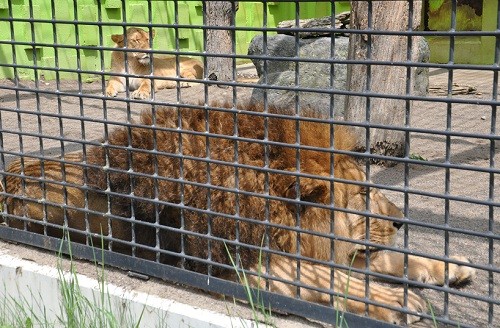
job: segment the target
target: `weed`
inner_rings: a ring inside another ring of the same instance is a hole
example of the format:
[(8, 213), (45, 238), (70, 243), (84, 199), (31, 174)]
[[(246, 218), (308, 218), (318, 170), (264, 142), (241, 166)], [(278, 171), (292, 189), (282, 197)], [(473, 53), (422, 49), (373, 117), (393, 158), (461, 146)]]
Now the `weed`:
[(429, 161), (428, 160), (420, 155), (412, 153), (413, 154), (410, 154), (409, 158), (413, 160), (425, 161)]
[[(62, 250), (63, 242), (58, 252), (57, 275), (59, 283), (60, 300), (59, 309), (60, 313), (55, 315), (57, 319), (51, 320), (43, 303), (44, 297), (31, 292), (28, 300), (22, 293), (18, 293), (17, 297), (0, 293), (3, 300), (0, 304), (0, 328), (11, 328), (18, 327), (27, 328), (38, 327), (45, 328), (59, 327), (78, 328), (82, 327), (97, 328), (104, 328), (139, 327), (145, 310), (145, 304), (138, 320), (134, 319), (132, 314), (125, 311), (118, 313), (113, 313), (113, 309), (111, 297), (107, 287), (104, 264), (104, 254), (102, 250), (101, 266), (97, 267), (97, 259), (95, 262), (98, 273), (98, 280), (97, 297), (93, 292), (91, 298), (86, 297), (82, 292), (78, 279), (78, 275), (70, 246), (68, 252), (70, 264), (68, 273), (63, 269)], [(68, 245), (70, 242), (69, 237), (67, 237)]]
[[(239, 270), (226, 244), (224, 243), (228, 256), (240, 283), (244, 286), (248, 303), (249, 303), (252, 313), (253, 320), (257, 328), (259, 327), (260, 318), (262, 318), (266, 328), (267, 327), (275, 327), (272, 321), (272, 315), (271, 306), (266, 308), (260, 289), (262, 273), (262, 251), (259, 251), (257, 271), (257, 284), (256, 288), (252, 288), (245, 272), (245, 270)], [(240, 261), (240, 267), (242, 267), (241, 259)], [(242, 324), (245, 324), (242, 319)], [(254, 289), (256, 293), (254, 294)]]

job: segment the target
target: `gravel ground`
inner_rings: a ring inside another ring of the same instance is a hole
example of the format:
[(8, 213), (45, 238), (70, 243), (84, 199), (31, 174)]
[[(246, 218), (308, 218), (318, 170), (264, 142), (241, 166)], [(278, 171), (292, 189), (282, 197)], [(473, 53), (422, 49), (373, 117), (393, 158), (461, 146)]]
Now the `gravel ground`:
[[(97, 82), (82, 85), (81, 91), (75, 81), (62, 81), (59, 89), (64, 95), (20, 91), (17, 95), (12, 89), (15, 85), (10, 81), (3, 79), (0, 83), (0, 110), (5, 163), (13, 159), (9, 152), (23, 152), (27, 154), (39, 154), (42, 146), (44, 155), (60, 155), (62, 145), (65, 152), (80, 150), (80, 146), (74, 142), (60, 142), (59, 137), (76, 141), (84, 140), (94, 141), (102, 136), (105, 127), (99, 120), (107, 119), (116, 122), (125, 122), (129, 117), (135, 117), (148, 104), (107, 101), (107, 114), (103, 110), (103, 99), (79, 98), (78, 94), (97, 96), (102, 94), (101, 83)], [(409, 189), (430, 193), (443, 194), (445, 189), (446, 170), (429, 164), (446, 162), (446, 136), (426, 133), (412, 133), (410, 153), (416, 158), (426, 159), (421, 164), (399, 165), (390, 168), (371, 165), (371, 178), (374, 182), (390, 186), (404, 187), (405, 170), (408, 170)], [(489, 227), (489, 211), (493, 211), (493, 233), (498, 239), (500, 219), (500, 208), (452, 200), (446, 205), (443, 199), (429, 196), (409, 194), (409, 216), (415, 221), (438, 225), (445, 229), (445, 207), (449, 206), (449, 227), (465, 229), (472, 232), (487, 232)], [(248, 309), (206, 294), (153, 279), (146, 282), (131, 278), (119, 270), (109, 268), (109, 282), (129, 288), (165, 296), (198, 306), (226, 313), (228, 304), (231, 312), (247, 318), (250, 314)], [(488, 139), (455, 136), (450, 138), (451, 144), (449, 151), (451, 163), (471, 168), (490, 168), (490, 160), (498, 171), (500, 163), (499, 142), (494, 150)], [(497, 176), (490, 182), (490, 174), (461, 168), (449, 169), (449, 195), (465, 199), (485, 201), (489, 198), (489, 184), (493, 182), (497, 205), (500, 180)], [(488, 260), (489, 239), (450, 231), (449, 236), (449, 255), (466, 255), (475, 263), (499, 269), (498, 240), (493, 241), (493, 253), (492, 264)], [(491, 130), (493, 107), (474, 104), (453, 104), (451, 110), (451, 132), (487, 133)], [(457, 92), (453, 98), (471, 100), (491, 100), (493, 92), (493, 74), (489, 72), (456, 71), (453, 78)], [(448, 317), (463, 324), (479, 327), (487, 327), (489, 303), (449, 294)], [(447, 123), (447, 105), (443, 103), (414, 102), (411, 114), (411, 127), (444, 131)], [(411, 225), (408, 244), (411, 250), (441, 256), (445, 254), (445, 231)], [(470, 284), (462, 288), (461, 292), (480, 297), (490, 297), (498, 302), (500, 298), (499, 274), (479, 270), (476, 279)], [(47, 252), (0, 241), (0, 249), (41, 264), (54, 264), (56, 259)], [(201, 85), (182, 90), (178, 98), (175, 90), (164, 90), (157, 93), (156, 100), (173, 103), (202, 100), (206, 89)], [(431, 96), (442, 96), (448, 76), (445, 71), (435, 70), (431, 72)], [(445, 295), (441, 292), (423, 289), (421, 293), (431, 301), (437, 313), (442, 314), (447, 309), (444, 305)], [(278, 327), (320, 326), (307, 320), (276, 315)], [(209, 87), (208, 100), (233, 97), (233, 89), (224, 89)], [(92, 276), (96, 272), (90, 263), (80, 262), (79, 272)], [(38, 88), (43, 91), (56, 91), (55, 81), (45, 82), (41, 81)], [(390, 199), (400, 206), (404, 204), (403, 195), (395, 192), (387, 192)], [(500, 326), (500, 306), (494, 305), (493, 310), (493, 326)], [(236, 97), (240, 100), (249, 96), (251, 88), (236, 88)], [(21, 87), (27, 90), (35, 87), (34, 82), (23, 82)], [(60, 120), (50, 114), (62, 114), (64, 118)], [(16, 134), (20, 129), (26, 134), (21, 138)], [(15, 112), (16, 103), (23, 113)], [(496, 131), (500, 131), (500, 124), (496, 121)], [(427, 326), (430, 322), (424, 322), (417, 326)], [(494, 154), (493, 162), (490, 156), (492, 150)], [(98, 122), (88, 122), (91, 118)], [(403, 238), (401, 231), (401, 246)]]

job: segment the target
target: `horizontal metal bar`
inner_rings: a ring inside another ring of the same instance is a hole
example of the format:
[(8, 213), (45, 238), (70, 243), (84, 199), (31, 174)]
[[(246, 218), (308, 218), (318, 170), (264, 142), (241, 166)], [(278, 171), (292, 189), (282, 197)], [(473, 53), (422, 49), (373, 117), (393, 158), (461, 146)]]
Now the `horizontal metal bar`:
[(10, 17), (0, 17), (0, 22), (16, 22), (35, 23), (56, 24), (77, 26), (81, 25), (85, 26), (132, 27), (167, 28), (183, 29), (210, 30), (244, 31), (263, 32), (289, 33), (308, 32), (329, 32), (333, 34), (354, 34), (377, 35), (400, 36), (447, 36), (451, 37), (470, 36), (491, 36), (495, 37), (500, 35), (500, 31), (496, 30), (487, 31), (459, 31), (455, 30), (441, 31), (424, 31), (411, 29), (406, 31), (385, 30), (363, 29), (339, 29), (334, 27), (326, 29), (319, 28), (291, 27), (284, 28), (274, 27), (259, 27), (237, 26), (206, 25), (169, 23), (143, 23), (137, 22), (131, 23), (123, 22), (81, 21), (54, 19), (26, 18), (18, 17), (14, 18)]
[[(338, 89), (309, 88), (297, 86), (286, 87), (267, 84), (257, 84), (234, 82), (214, 81), (207, 79), (196, 80), (197, 83), (208, 85), (215, 85), (235, 87), (255, 88), (273, 90), (278, 90), (300, 92), (311, 92), (332, 95), (334, 94), (343, 95), (357, 96), (365, 98), (380, 98), (404, 100), (413, 100), (427, 102), (449, 103), (479, 105), (496, 106), (500, 105), (500, 101), (494, 100), (473, 99), (459, 98), (433, 97), (429, 97), (408, 95), (384, 94), (367, 91), (361, 92), (346, 91)], [(70, 95), (81, 98), (98, 99), (104, 100), (123, 101), (130, 103), (161, 104), (161, 102), (135, 99), (122, 99), (100, 95), (84, 94), (80, 93), (78, 94), (59, 91), (35, 90), (29, 88), (8, 86), (4, 86), (0, 87), (7, 90), (29, 92), (33, 92), (37, 94)], [(115, 75), (98, 71), (86, 71), (81, 69), (76, 71), (70, 70), (75, 73), (102, 75)], [(352, 126), (363, 126), (364, 123), (352, 122)], [(167, 79), (183, 81), (187, 79), (171, 77)], [(368, 127), (379, 128), (376, 124), (364, 124)], [(31, 66), (25, 66), (27, 69)]]
[[(367, 59), (358, 60), (345, 58), (340, 59), (332, 58), (285, 57), (279, 56), (254, 55), (198, 52), (182, 50), (145, 49), (140, 52), (155, 54), (175, 56), (193, 56), (205, 58), (222, 58), (277, 61), (281, 61), (295, 63), (310, 63), (327, 64), (350, 65), (383, 66), (414, 68), (431, 68), (453, 70), (463, 69), (495, 72), (500, 71), (500, 66), (493, 64), (489, 65), (481, 64), (439, 63), (408, 61), (394, 61)], [(109, 52), (114, 51), (125, 52), (135, 52), (136, 50), (132, 48), (125, 48), (108, 47), (101, 45), (91, 45), (93, 46), (55, 43), (29, 42), (10, 40), (0, 40), (0, 45), (13, 45), (31, 47), (45, 47), (57, 49), (92, 50), (97, 50)], [(73, 70), (65, 68), (57, 68), (35, 65), (31, 66), (11, 63), (1, 63), (0, 67), (23, 68), (28, 68), (44, 70), (53, 70), (69, 72), (82, 72), (84, 73), (95, 72), (95, 74), (112, 75), (117, 74), (112, 72), (77, 70)]]

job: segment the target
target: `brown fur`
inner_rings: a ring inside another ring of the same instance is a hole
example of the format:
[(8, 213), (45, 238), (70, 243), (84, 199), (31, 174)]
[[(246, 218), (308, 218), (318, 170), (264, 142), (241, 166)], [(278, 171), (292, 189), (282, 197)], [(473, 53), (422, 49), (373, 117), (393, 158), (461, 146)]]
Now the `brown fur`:
[[(150, 50), (150, 41), (149, 32), (139, 28), (131, 28), (127, 28), (126, 38), (127, 48), (137, 50), (133, 52), (126, 52), (117, 50), (112, 52), (111, 63), (111, 72), (115, 73), (135, 75), (153, 75), (157, 77), (177, 77), (177, 60), (175, 56), (167, 56), (155, 54), (153, 57), (153, 72), (151, 72), (151, 53), (141, 52), (144, 50)], [(186, 57), (179, 57), (179, 76), (183, 78), (192, 79), (201, 79), (203, 76), (203, 63), (198, 60)], [(151, 88), (151, 79), (130, 77), (128, 80), (132, 98), (145, 99), (150, 98)], [(126, 78), (119, 76), (111, 76), (106, 89), (106, 95), (110, 97), (114, 97), (120, 92), (126, 92)], [(167, 88), (176, 88), (177, 82), (172, 80), (154, 79), (154, 83), (155, 91)], [(111, 37), (117, 48), (124, 48), (125, 44), (125, 36), (118, 34)], [(180, 82), (180, 87), (189, 87), (191, 82)], [(125, 56), (127, 56), (127, 61), (128, 69), (125, 71)], [(152, 36), (156, 35), (153, 29)]]
[[(209, 111), (187, 108), (164, 108), (143, 112), (139, 127), (117, 129), (110, 133), (107, 147), (94, 147), (88, 151), (86, 160), (90, 167), (84, 170), (79, 164), (65, 166), (66, 178), (76, 188), (66, 188), (68, 203), (77, 208), (85, 208), (83, 191), (77, 188), (85, 180), (90, 189), (88, 195), (102, 199), (91, 204), (95, 212), (108, 213), (107, 198), (104, 193), (108, 187), (114, 194), (109, 197), (113, 237), (130, 241), (131, 222), (126, 220), (133, 217), (137, 236), (144, 236), (138, 242), (146, 246), (160, 246), (173, 254), (161, 260), (175, 265), (182, 238), (186, 254), (204, 260), (209, 258), (214, 262), (229, 265), (230, 261), (225, 245), (218, 238), (230, 241), (237, 240), (244, 245), (239, 248), (242, 266), (257, 271), (259, 250), (265, 233), (269, 230), (270, 264), (268, 275), (295, 282), (297, 263), (289, 254), (297, 254), (297, 242), (300, 236), (300, 254), (313, 260), (330, 261), (333, 243), (334, 264), (349, 265), (356, 254), (354, 265), (362, 269), (365, 264), (365, 246), (355, 242), (366, 240), (366, 216), (344, 211), (366, 211), (367, 188), (354, 183), (366, 181), (365, 175), (351, 156), (329, 153), (332, 128), (327, 123), (299, 122), (289, 118), (263, 118), (258, 107), (237, 108), (248, 112), (232, 111), (229, 105), (223, 105), (227, 111)], [(437, 284), (444, 284), (444, 262), (409, 256), (408, 275), (410, 279)], [(402, 277), (404, 273), (403, 254), (371, 248), (371, 271)], [(301, 283), (330, 290), (331, 269), (302, 259), (300, 263)], [(398, 226), (391, 220), (370, 218), (370, 242), (393, 247)], [(401, 211), (376, 188), (369, 188), (370, 212), (398, 219), (403, 217)], [(371, 300), (400, 308), (404, 303), (404, 289), (391, 289), (371, 282), (369, 296)], [(336, 269), (333, 291), (363, 298), (365, 282)], [(40, 203), (21, 201), (8, 197), (4, 199), (9, 213), (23, 214), (35, 220), (43, 220)], [(23, 189), (18, 178), (7, 177), (7, 193), (38, 198), (41, 186), (27, 178)], [(396, 323), (403, 323), (406, 317), (399, 312), (370, 305), (368, 314), (378, 319)], [(335, 149), (350, 150), (354, 144), (354, 139), (346, 127), (338, 126), (334, 129)], [(458, 283), (470, 279), (475, 271), (467, 266), (449, 264), (449, 281)], [(57, 162), (45, 161), (45, 178), (61, 181), (61, 165)], [(408, 291), (408, 306), (411, 311), (424, 312), (427, 304), (420, 296)], [(330, 295), (302, 288), (301, 297), (310, 301), (330, 303)], [(298, 290), (289, 284), (270, 281), (271, 290), (294, 297)], [(340, 299), (339, 307), (357, 313), (365, 313), (364, 303)], [(40, 177), (40, 161), (28, 161), (24, 166), (24, 175)], [(189, 260), (185, 265), (192, 270), (206, 273), (207, 267), (203, 261)], [(57, 187), (45, 199), (62, 205), (63, 188)], [(46, 221), (61, 224), (61, 213), (49, 207)], [(141, 222), (160, 223), (160, 245), (156, 245), (153, 227), (147, 227)], [(67, 211), (68, 222), (83, 221), (83, 215)], [(212, 274), (227, 277), (229, 272), (213, 264)], [(296, 127), (300, 128), (300, 147), (321, 147), (321, 149), (297, 149)], [(333, 236), (350, 238), (353, 242), (329, 238), (333, 218)], [(10, 166), (8, 172), (19, 174), (19, 161)], [(174, 229), (181, 226), (181, 213), (186, 233), (182, 236)], [(153, 259), (155, 254), (146, 250), (138, 255)], [(334, 177), (346, 182), (329, 182), (332, 167)], [(334, 205), (334, 211), (313, 204)], [(107, 220), (96, 215), (95, 222), (101, 224)], [(132, 193), (142, 199), (131, 201), (128, 196)], [(420, 318), (411, 314), (407, 321), (414, 322)], [(300, 173), (311, 177), (295, 177), (298, 166)], [(311, 203), (306, 205), (295, 205), (296, 200)], [(8, 224), (22, 228), (14, 219)], [(237, 250), (229, 245), (233, 259)], [(182, 122), (182, 135), (178, 130), (178, 121)], [(200, 237), (209, 233), (215, 240)], [(268, 219), (269, 226), (257, 224)], [(295, 232), (296, 226), (308, 232)], [(232, 140), (236, 132), (241, 140)], [(461, 261), (468, 262), (464, 257), (456, 257)], [(154, 204), (155, 199), (166, 204)], [(301, 160), (297, 164), (297, 152)], [(273, 199), (265, 200), (267, 194)]]

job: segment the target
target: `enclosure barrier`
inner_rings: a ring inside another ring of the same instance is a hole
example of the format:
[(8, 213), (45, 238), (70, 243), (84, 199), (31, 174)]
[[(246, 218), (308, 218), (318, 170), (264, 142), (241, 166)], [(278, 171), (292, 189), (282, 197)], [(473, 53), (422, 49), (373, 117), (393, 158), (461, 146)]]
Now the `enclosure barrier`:
[[(341, 326), (378, 328), (420, 320), (463, 327), (494, 327), (500, 325), (499, 263), (499, 229), (498, 78), (500, 59), (500, 7), (494, 1), (351, 1), (351, 14), (345, 13), (348, 3), (332, 1), (240, 1), (236, 2), (124, 0), (82, 1), (0, 1), (0, 106), (0, 163), (2, 170), (2, 221), (0, 238), (50, 250), (70, 250), (78, 257), (93, 260), (100, 246), (105, 264), (241, 299), (248, 299), (241, 277), (245, 274), (263, 306)], [(147, 47), (136, 50), (137, 34), (125, 34), (130, 27), (141, 28)], [(379, 297), (389, 284), (399, 294), (396, 303)], [(464, 55), (472, 46), (483, 50), (473, 59)], [(110, 80), (117, 82), (117, 93), (109, 92)], [(150, 81), (141, 92), (135, 91), (142, 81)], [(225, 18), (227, 24), (213, 23), (215, 18)], [(189, 76), (184, 67), (197, 71)], [(345, 125), (354, 135), (343, 133)], [(396, 240), (390, 234), (399, 228)]]

